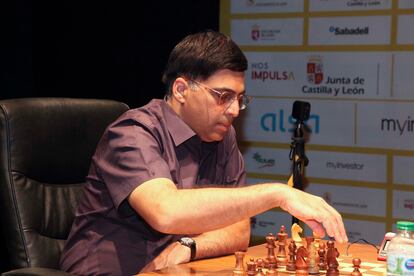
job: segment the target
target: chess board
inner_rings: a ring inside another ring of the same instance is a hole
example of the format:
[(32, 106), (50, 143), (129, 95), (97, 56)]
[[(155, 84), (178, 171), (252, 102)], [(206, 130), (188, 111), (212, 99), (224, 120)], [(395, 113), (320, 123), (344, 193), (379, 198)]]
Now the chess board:
[[(376, 263), (370, 262), (366, 262), (362, 261), (360, 271), (364, 276), (376, 275), (386, 275), (386, 262)], [(352, 258), (346, 260), (341, 258), (337, 258), (339, 265), (339, 269), (340, 275), (350, 275), (353, 270), (352, 259)], [(295, 271), (288, 271), (283, 267), (279, 267), (281, 268), (277, 268), (278, 274), (283, 273), (295, 275)], [(320, 271), (320, 275), (326, 275), (326, 271)], [(263, 272), (267, 273), (267, 269), (264, 269)]]

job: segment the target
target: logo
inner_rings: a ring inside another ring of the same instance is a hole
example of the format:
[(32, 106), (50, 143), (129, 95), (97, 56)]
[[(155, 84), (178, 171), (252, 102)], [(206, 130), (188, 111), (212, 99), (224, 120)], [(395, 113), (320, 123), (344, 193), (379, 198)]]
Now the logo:
[(267, 159), (263, 158), (260, 154), (256, 152), (253, 156), (253, 159), (260, 164), (259, 168), (270, 167), (276, 166), (275, 165), (275, 159)]
[(273, 70), (269, 67), (271, 67), (268, 62), (252, 62), (249, 67), (252, 68), (251, 75), (251, 79), (254, 80), (259, 80), (263, 81), (263, 82), (267, 80), (278, 81), (293, 81), (295, 80), (295, 76), (293, 71), (289, 70)]
[(335, 35), (368, 35), (369, 33), (369, 28), (368, 26), (361, 28), (360, 27), (354, 28), (350, 28), (344, 27), (344, 28), (332, 26), (329, 27), (329, 32), (333, 33)]
[(381, 131), (395, 132), (399, 133), (400, 136), (408, 132), (413, 132), (414, 130), (414, 121), (409, 115), (406, 120), (401, 120), (398, 118), (382, 118), (381, 121)]
[(414, 259), (407, 259), (405, 262), (405, 268), (410, 271), (414, 270)]
[[(296, 121), (292, 115), (286, 116), (284, 110), (280, 109), (279, 111), (271, 112), (266, 113), (261, 116), (260, 121), (260, 126), (264, 131), (269, 132), (275, 132), (279, 131), (283, 133), (288, 132), (294, 133), (295, 129), (295, 125)], [(308, 120), (305, 121), (306, 125), (308, 128), (310, 133), (318, 134), (320, 131), (320, 116), (316, 114), (311, 114)], [(291, 126), (291, 128), (287, 128), (287, 126)]]
[(323, 80), (323, 68), (322, 57), (320, 56), (312, 56), (308, 58), (307, 69), (307, 78), (309, 83), (314, 84), (320, 84)]
[(412, 210), (414, 209), (414, 200), (410, 199), (405, 199), (404, 202), (404, 208)]
[(258, 25), (254, 25), (253, 27), (252, 25), (251, 36), (251, 37), (254, 41), (258, 41), (260, 38), (260, 26)]

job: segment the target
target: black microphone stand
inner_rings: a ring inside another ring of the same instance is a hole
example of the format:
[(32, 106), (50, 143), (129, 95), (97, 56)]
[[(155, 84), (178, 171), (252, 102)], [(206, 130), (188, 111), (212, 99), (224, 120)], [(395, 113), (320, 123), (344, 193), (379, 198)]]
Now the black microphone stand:
[[(309, 161), (305, 154), (305, 147), (306, 139), (308, 132), (307, 126), (304, 124), (304, 120), (308, 119), (310, 113), (308, 113), (303, 116), (295, 116), (297, 112), (293, 112), (294, 116), (293, 117), (297, 120), (295, 124), (295, 129), (292, 137), (292, 141), (290, 147), (289, 159), (292, 161), (292, 165), (293, 187), (303, 191), (304, 187), (305, 177), (305, 172), (304, 168), (308, 165)], [(298, 219), (293, 216), (292, 219), (292, 224), (298, 223)]]

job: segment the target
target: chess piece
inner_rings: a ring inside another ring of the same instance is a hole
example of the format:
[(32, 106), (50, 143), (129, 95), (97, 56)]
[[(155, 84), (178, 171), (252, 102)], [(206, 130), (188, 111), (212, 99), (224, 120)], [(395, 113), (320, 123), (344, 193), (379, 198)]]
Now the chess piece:
[(246, 263), (247, 269), (247, 276), (255, 276), (257, 272), (256, 269), (256, 264), (253, 258), (250, 258), (249, 262)]
[(298, 246), (302, 243), (302, 240), (299, 234), (303, 232), (303, 229), (296, 223), (294, 223), (291, 228), (291, 233), (292, 241), (293, 239)]
[(286, 266), (286, 270), (291, 271), (295, 271), (296, 269), (295, 261), (296, 251), (297, 247), (294, 240), (291, 240), (291, 241), (288, 247), (288, 257), (289, 255), (288, 261)]
[(308, 270), (307, 259), (308, 253), (305, 247), (304, 246), (300, 246), (297, 250), (295, 265), (296, 267), (296, 274), (308, 275)]
[(358, 258), (354, 258), (352, 261), (354, 269), (352, 273), (351, 271), (351, 276), (362, 276), (362, 274), (359, 269), (361, 264), (361, 260)]
[(337, 248), (334, 247), (334, 241), (330, 240), (327, 243), (327, 256), (326, 254), (327, 264), (328, 266), (326, 275), (329, 276), (338, 276), (339, 274), (338, 266), (339, 266), (338, 262), (336, 258), (339, 257), (339, 253), (337, 249)]
[(268, 253), (267, 257), (265, 261), (265, 267), (269, 268), (269, 267), (273, 266), (271, 267), (277, 268), (277, 260), (275, 256), (274, 250), (276, 246), (275, 245), (275, 236), (271, 233), (269, 233), (266, 237), (266, 248), (268, 249)]
[(311, 242), (310, 247), (310, 249), (308, 259), (308, 273), (314, 275), (319, 274), (318, 257), (317, 247), (315, 242)]
[(322, 242), (320, 242), (318, 251), (319, 259), (319, 269), (322, 270), (327, 270), (327, 264), (325, 256), (326, 251), (325, 248), (325, 244)]
[(312, 236), (307, 236), (306, 238), (305, 236), (306, 243), (306, 247), (308, 251), (308, 253), (311, 249), (311, 245), (314, 240), (314, 237)]
[(273, 276), (279, 275), (278, 274), (278, 273), (275, 269), (274, 267), (269, 267), (268, 272), (267, 270), (266, 275)]
[(287, 262), (286, 248), (286, 244), (288, 236), (288, 235), (285, 230), (285, 226), (283, 224), (280, 229), (280, 231), (277, 235), (278, 241), (278, 247), (277, 262), (279, 266), (286, 266)]
[(236, 251), (235, 254), (236, 262), (235, 267), (233, 271), (233, 276), (245, 275), (244, 265), (243, 261), (245, 254), (245, 252), (240, 251)]
[(265, 275), (262, 270), (262, 268), (258, 268), (256, 276), (265, 276)]
[(262, 270), (265, 266), (265, 263), (263, 259), (262, 258), (258, 258), (256, 261), (256, 265), (257, 269), (261, 268)]

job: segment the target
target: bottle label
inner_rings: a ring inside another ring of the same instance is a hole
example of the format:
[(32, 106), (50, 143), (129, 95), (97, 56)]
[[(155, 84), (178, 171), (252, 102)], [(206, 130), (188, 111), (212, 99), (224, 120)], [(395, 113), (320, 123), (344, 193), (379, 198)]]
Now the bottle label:
[(410, 258), (406, 256), (401, 256), (392, 254), (387, 256), (387, 273), (393, 275), (414, 275), (414, 258)]

